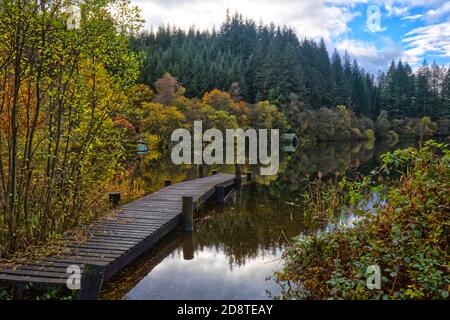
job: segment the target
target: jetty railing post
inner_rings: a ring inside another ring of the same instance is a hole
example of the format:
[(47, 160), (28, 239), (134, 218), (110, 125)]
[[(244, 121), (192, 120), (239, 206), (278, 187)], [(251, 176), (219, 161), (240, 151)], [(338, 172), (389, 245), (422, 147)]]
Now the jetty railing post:
[(118, 208), (116, 207), (120, 206), (121, 200), (121, 193), (119, 192), (112, 192), (110, 193), (109, 194), (109, 202), (111, 207), (114, 208)]
[(240, 189), (242, 184), (241, 179), (241, 166), (238, 164), (236, 164), (235, 167), (235, 181), (236, 189)]
[(215, 189), (216, 189), (216, 195), (218, 204), (222, 205), (225, 204), (225, 187), (221, 185), (217, 185)]
[(164, 183), (165, 187), (167, 187), (171, 185), (172, 183), (173, 182), (169, 179), (165, 180)]
[(104, 277), (104, 272), (105, 268), (103, 266), (91, 265), (87, 264), (84, 269), (80, 285), (80, 290), (78, 291), (77, 298), (79, 300), (97, 300), (103, 285)]
[(181, 224), (184, 232), (192, 232), (193, 230), (193, 220), (194, 206), (193, 197), (191, 196), (183, 196), (182, 201), (182, 205)]

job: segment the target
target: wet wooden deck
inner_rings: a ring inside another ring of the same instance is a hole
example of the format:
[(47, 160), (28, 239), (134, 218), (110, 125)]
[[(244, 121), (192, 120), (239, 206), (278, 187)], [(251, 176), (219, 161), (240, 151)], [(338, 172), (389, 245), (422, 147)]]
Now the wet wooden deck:
[[(72, 275), (68, 271), (68, 266), (78, 266), (82, 274), (81, 283), (81, 289), (78, 295), (80, 299), (95, 299), (100, 291), (102, 284), (150, 248), (158, 241), (179, 225), (182, 211), (182, 196), (192, 196), (196, 209), (217, 193), (216, 189), (226, 187), (228, 195), (236, 184), (235, 175), (225, 174), (217, 174), (200, 179), (188, 181), (167, 187), (121, 207), (116, 218), (96, 223), (88, 230), (88, 240), (82, 243), (73, 242), (70, 246), (72, 253), (50, 257), (9, 268), (0, 266), (0, 281), (18, 284), (31, 284), (35, 286), (66, 285), (68, 278)], [(220, 203), (224, 199), (218, 199)]]

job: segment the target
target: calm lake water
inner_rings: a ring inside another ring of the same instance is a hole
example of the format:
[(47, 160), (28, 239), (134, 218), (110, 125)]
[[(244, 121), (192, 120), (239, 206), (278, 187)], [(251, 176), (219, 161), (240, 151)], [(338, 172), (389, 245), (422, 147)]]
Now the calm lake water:
[[(360, 143), (324, 143), (305, 150), (298, 150), (294, 153), (283, 153), (279, 175), (269, 177), (261, 177), (257, 175), (259, 171), (257, 167), (246, 167), (243, 171), (253, 171), (257, 182), (252, 188), (245, 188), (239, 193), (234, 194), (224, 207), (208, 205), (196, 216), (196, 226), (193, 234), (185, 234), (178, 231), (172, 232), (152, 249), (104, 285), (102, 299), (129, 299), (133, 300), (148, 299), (270, 299), (280, 293), (279, 287), (272, 279), (273, 272), (282, 268), (281, 254), (292, 239), (305, 231), (305, 222), (302, 215), (302, 205), (299, 199), (303, 189), (308, 181), (320, 175), (325, 178), (360, 173), (365, 174), (372, 170), (379, 164), (378, 159), (381, 154), (396, 148), (411, 146), (414, 142), (401, 142), (396, 145)], [(197, 178), (196, 168), (187, 166), (183, 167), (172, 165), (168, 157), (155, 152), (150, 152), (136, 160), (130, 169), (131, 175), (124, 183), (131, 189), (142, 188), (149, 192), (161, 188), (165, 179), (171, 179), (175, 182)], [(216, 168), (221, 172), (233, 172), (233, 167), (222, 167), (207, 168), (208, 172)]]

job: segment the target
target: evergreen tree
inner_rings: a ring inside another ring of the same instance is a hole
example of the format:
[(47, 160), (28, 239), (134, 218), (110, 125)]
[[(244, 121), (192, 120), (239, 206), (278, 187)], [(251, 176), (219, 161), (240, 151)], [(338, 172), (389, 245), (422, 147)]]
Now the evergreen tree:
[(344, 70), (342, 64), (341, 58), (337, 50), (335, 49), (332, 56), (331, 68), (332, 86), (334, 94), (336, 105), (346, 105), (345, 86), (345, 81)]
[(442, 84), (443, 89), (442, 92), (442, 108), (440, 113), (440, 117), (450, 119), (450, 68), (448, 68)]
[(431, 103), (431, 91), (429, 86), (431, 78), (431, 72), (428, 65), (425, 60), (422, 67), (418, 70), (416, 80), (416, 84), (414, 100), (414, 104), (415, 116), (422, 117), (428, 114), (432, 110)]
[(449, 116), (449, 107), (450, 95), (448, 70), (435, 63), (430, 67), (426, 62), (414, 73), (410, 66), (402, 61), (393, 61), (386, 72), (379, 74), (377, 80), (358, 66), (357, 61), (353, 61), (347, 51), (341, 56), (337, 50), (333, 51), (331, 58), (324, 40), (318, 42), (308, 39), (299, 40), (294, 31), (288, 27), (271, 25), (258, 24), (237, 14), (232, 15), (228, 14), (222, 26), (216, 31), (200, 31), (191, 27), (187, 32), (171, 26), (161, 26), (156, 31), (144, 32), (130, 39), (130, 44), (143, 60), (140, 78), (140, 82), (150, 86), (167, 73), (173, 75), (186, 90), (185, 94), (188, 98), (195, 97), (200, 98), (206, 93), (216, 88), (222, 91), (228, 91), (233, 83), (238, 83), (240, 97), (252, 104), (261, 100), (270, 100), (287, 114), (293, 114), (286, 109), (293, 105), (288, 101), (294, 96), (297, 104), (303, 109), (333, 108), (339, 105), (344, 105), (358, 114), (376, 118), (382, 110), (386, 110), (390, 119), (413, 118), (428, 116), (434, 120)]

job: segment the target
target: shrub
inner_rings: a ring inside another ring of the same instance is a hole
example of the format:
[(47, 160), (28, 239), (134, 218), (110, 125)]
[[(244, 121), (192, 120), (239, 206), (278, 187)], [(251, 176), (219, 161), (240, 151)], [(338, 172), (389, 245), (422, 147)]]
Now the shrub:
[(339, 106), (335, 108), (322, 108), (318, 110), (310, 110), (300, 113), (296, 118), (298, 122), (297, 129), (297, 133), (301, 136), (307, 136), (311, 137), (315, 140), (324, 141), (357, 140), (365, 138), (361, 134), (364, 130), (373, 128), (373, 122), (367, 118), (359, 118), (344, 106)]
[(377, 118), (375, 126), (376, 126), (376, 130), (378, 134), (381, 134), (386, 132), (389, 131), (392, 125), (388, 118), (388, 114), (387, 111), (383, 110), (382, 110)]
[(352, 128), (350, 129), (351, 139), (354, 140), (362, 140), (364, 137), (361, 132), (358, 128)]
[(359, 117), (355, 116), (357, 115), (352, 115), (352, 127), (357, 128), (362, 132), (363, 132), (368, 129), (374, 130), (375, 128), (374, 122), (369, 118), (365, 116)]
[(399, 136), (395, 131), (391, 130), (387, 132), (384, 136), (384, 138), (390, 141), (397, 141), (399, 140)]
[(437, 133), (442, 136), (449, 136), (450, 134), (450, 120), (448, 119), (442, 119), (440, 120), (439, 120), (437, 124), (438, 124), (438, 131)]
[(376, 139), (374, 131), (370, 129), (368, 129), (364, 131), (364, 134), (363, 134), (366, 139), (370, 141), (375, 141)]
[[(371, 176), (367, 177), (362, 181), (353, 182), (343, 181), (312, 193), (310, 197), (305, 199), (305, 204), (310, 216), (328, 220), (336, 226), (331, 231), (317, 233), (299, 238), (284, 254), (285, 265), (283, 270), (275, 274), (276, 279), (282, 287), (282, 299), (447, 299), (449, 295), (448, 288), (450, 281), (448, 232), (450, 225), (448, 208), (450, 207), (450, 151), (447, 145), (427, 141), (424, 148), (417, 150), (413, 148), (399, 150), (382, 156), (383, 165)], [(361, 203), (370, 195), (379, 194), (382, 190), (384, 194), (371, 211), (354, 209), (354, 214), (361, 216), (351, 228), (336, 224), (336, 215), (344, 211), (350, 212), (349, 205)], [(379, 265), (382, 273), (380, 290), (368, 290), (366, 283), (368, 277), (367, 268), (373, 265)], [(400, 174), (400, 178), (393, 178), (392, 173)], [(377, 184), (376, 181), (389, 181), (384, 184)]]
[(438, 126), (436, 123), (432, 122), (431, 118), (429, 117), (424, 117), (420, 119), (419, 119), (415, 126), (416, 134), (420, 138), (424, 137), (428, 137), (432, 136), (437, 132)]

